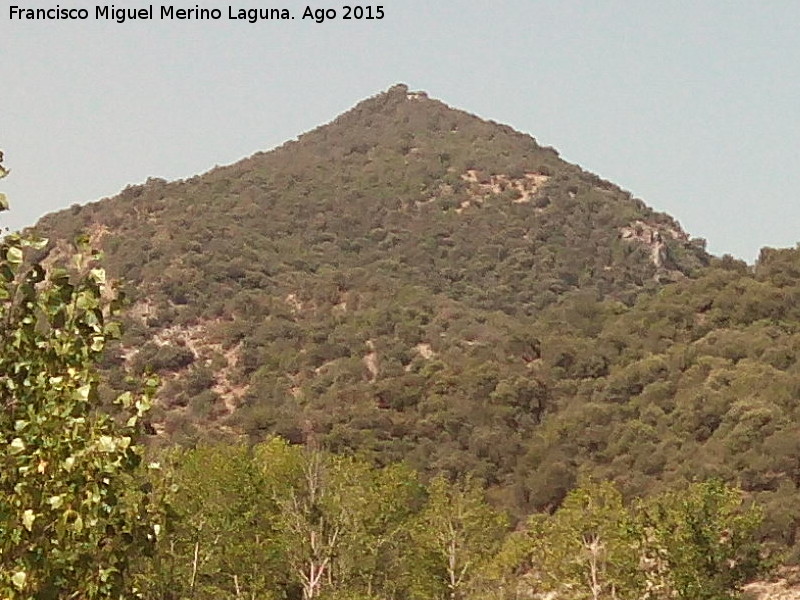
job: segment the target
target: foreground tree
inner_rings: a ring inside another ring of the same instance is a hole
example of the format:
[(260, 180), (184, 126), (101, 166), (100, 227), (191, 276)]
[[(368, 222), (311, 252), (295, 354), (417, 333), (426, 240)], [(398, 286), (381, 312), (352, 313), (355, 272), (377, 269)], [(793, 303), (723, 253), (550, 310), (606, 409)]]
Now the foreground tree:
[(161, 600), (234, 598), (261, 599), (280, 597), (287, 578), (281, 545), (276, 542), (274, 503), (265, 492), (263, 478), (254, 464), (251, 449), (244, 445), (218, 444), (188, 450), (174, 449), (161, 454), (162, 470), (154, 473), (153, 488), (165, 491), (169, 496), (170, 518), (159, 541), (159, 551), (154, 560), (146, 564), (138, 580), (147, 597)]
[(716, 480), (694, 484), (686, 490), (669, 492), (658, 496), (643, 506), (639, 516), (642, 545), (646, 558), (642, 562), (649, 598), (676, 598), (688, 600), (726, 600), (736, 598), (747, 581), (764, 574), (769, 565), (762, 555), (761, 545), (757, 536), (763, 517), (761, 510), (744, 504), (740, 491)]
[(310, 445), (305, 448), (289, 445), (276, 437), (258, 447), (255, 454), (263, 469), (267, 494), (275, 503), (278, 538), (284, 552), (289, 570), (301, 589), (303, 600), (310, 600), (326, 593), (342, 592), (355, 577), (358, 567), (366, 565), (366, 558), (360, 553), (369, 546), (366, 534), (366, 521), (369, 511), (379, 499), (372, 497), (370, 467), (365, 463), (326, 453)]
[[(149, 409), (149, 393), (155, 382), (149, 382), (143, 395), (124, 394), (115, 401), (119, 413), (113, 417), (98, 409), (96, 363), (107, 341), (120, 335), (118, 324), (106, 320), (116, 307), (103, 270), (96, 265), (97, 257), (84, 242), (64, 267), (56, 257), (41, 256), (46, 241), (11, 234), (0, 243), (0, 446), (0, 597), (15, 600), (62, 598), (120, 598), (135, 595), (126, 578), (131, 559), (152, 547), (159, 529), (145, 490), (136, 484), (134, 473), (142, 458), (135, 443), (142, 415)], [(0, 211), (8, 208), (4, 198), (0, 197)]]
[(483, 490), (475, 480), (470, 478), (452, 483), (439, 476), (428, 485), (428, 500), (411, 532), (413, 555), (409, 555), (407, 569), (410, 574), (412, 597), (461, 600), (476, 594), (481, 583), (480, 576), (484, 567), (497, 551), (507, 530), (506, 518), (486, 504)]
[(555, 515), (536, 515), (530, 519), (527, 530), (513, 534), (509, 539), (500, 558), (513, 570), (521, 564), (529, 565), (525, 572), (526, 580), (536, 591), (556, 593), (568, 598), (586, 600), (640, 598), (642, 588), (637, 547), (637, 532), (632, 514), (623, 504), (621, 494), (610, 484), (586, 486), (571, 492)]
[(711, 481), (664, 493), (626, 507), (619, 492), (610, 484), (590, 485), (571, 492), (555, 515), (537, 515), (530, 519), (527, 530), (512, 533), (493, 566), (495, 597), (508, 598), (529, 597), (534, 594), (554, 594), (569, 600), (627, 599), (632, 600), (732, 600), (738, 597), (745, 582), (765, 573), (766, 564), (761, 554), (757, 532), (761, 522), (761, 511), (743, 503), (741, 491), (718, 481)]

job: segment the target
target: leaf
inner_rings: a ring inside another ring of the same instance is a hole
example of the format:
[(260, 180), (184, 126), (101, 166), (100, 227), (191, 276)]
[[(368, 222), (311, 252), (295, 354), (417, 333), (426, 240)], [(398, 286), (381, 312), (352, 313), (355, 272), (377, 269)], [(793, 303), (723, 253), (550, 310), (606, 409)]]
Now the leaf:
[(103, 336), (96, 336), (92, 337), (91, 350), (97, 352), (101, 352), (104, 346), (105, 340)]
[(15, 275), (15, 271), (8, 266), (10, 265), (0, 263), (0, 275), (7, 283), (13, 280)]
[(94, 308), (97, 304), (97, 300), (94, 295), (87, 291), (84, 291), (79, 293), (75, 303), (78, 308), (82, 310), (88, 310)]
[(102, 284), (106, 284), (106, 274), (105, 269), (101, 268), (94, 268), (90, 270), (90, 275), (97, 283)]
[(34, 521), (36, 517), (32, 509), (28, 509), (24, 511), (22, 518), (23, 525), (27, 531), (31, 532), (33, 525)]
[(26, 247), (30, 247), (34, 249), (39, 250), (43, 249), (49, 242), (48, 238), (38, 237), (30, 237), (24, 238), (21, 241), (22, 246)]
[(17, 437), (12, 440), (9, 446), (11, 455), (18, 454), (25, 450), (25, 445), (21, 438)]
[(129, 392), (124, 392), (118, 396), (115, 402), (125, 408), (131, 407), (133, 403), (133, 395)]
[(88, 401), (90, 394), (91, 390), (91, 386), (92, 385), (88, 384), (81, 387), (76, 390), (77, 395), (79, 400), (84, 402)]
[(27, 573), (23, 571), (19, 571), (13, 574), (11, 579), (12, 583), (17, 589), (22, 590), (25, 586), (27, 578)]
[(14, 246), (8, 248), (6, 256), (7, 261), (12, 264), (20, 264), (23, 259), (23, 252), (21, 248)]
[(136, 401), (135, 406), (138, 416), (141, 416), (150, 410), (152, 404), (149, 398), (143, 397)]
[(113, 339), (117, 339), (121, 337), (122, 331), (119, 323), (113, 321), (105, 326), (104, 332), (107, 337)]
[(84, 525), (82, 517), (78, 514), (77, 516), (72, 524), (72, 528), (76, 533), (80, 533), (83, 529), (83, 525)]
[(6, 195), (2, 193), (0, 193), (0, 211), (4, 211), (9, 210), (9, 204)]
[(105, 452), (109, 453), (115, 451), (117, 446), (116, 441), (112, 436), (100, 436), (98, 443), (98, 447), (101, 452)]

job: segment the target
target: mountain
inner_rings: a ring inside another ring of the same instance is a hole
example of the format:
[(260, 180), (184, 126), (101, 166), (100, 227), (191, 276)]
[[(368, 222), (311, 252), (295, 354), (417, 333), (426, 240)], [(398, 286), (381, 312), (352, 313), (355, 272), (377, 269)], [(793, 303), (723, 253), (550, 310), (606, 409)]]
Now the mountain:
[(734, 481), (775, 509), (766, 534), (793, 546), (798, 513), (789, 501), (800, 482), (798, 328), (800, 258), (797, 250), (765, 250), (754, 269), (739, 261), (707, 255), (703, 240), (690, 238), (672, 217), (655, 211), (619, 187), (561, 159), (557, 152), (506, 126), (483, 120), (399, 84), (282, 147), (184, 181), (149, 180), (108, 199), (48, 215), (36, 227), (53, 240), (69, 239), (84, 230), (103, 251), (110, 274), (125, 280), (132, 300), (123, 343), (108, 353), (105, 365), (109, 390), (126, 388), (125, 374), (156, 370), (164, 380), (154, 418), (155, 441), (196, 441), (244, 436), (254, 440), (275, 432), (296, 443), (313, 436), (334, 451), (360, 453), (380, 464), (402, 459), (428, 472), (473, 473), (487, 485), (494, 500), (517, 515), (555, 507), (581, 477), (609, 478), (631, 496), (712, 474)]

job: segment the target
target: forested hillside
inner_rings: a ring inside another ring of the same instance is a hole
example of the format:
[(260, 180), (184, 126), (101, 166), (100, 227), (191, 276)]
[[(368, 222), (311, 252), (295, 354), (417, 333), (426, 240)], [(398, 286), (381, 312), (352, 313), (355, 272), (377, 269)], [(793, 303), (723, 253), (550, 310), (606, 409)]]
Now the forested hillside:
[(102, 251), (110, 274), (125, 280), (131, 300), (123, 339), (104, 356), (105, 396), (127, 389), (126, 376), (156, 371), (163, 381), (151, 419), (153, 446), (216, 441), (261, 442), (276, 434), (294, 444), (313, 439), (326, 450), (384, 466), (401, 461), (430, 477), (440, 474), (453, 481), (470, 476), (487, 489), (492, 504), (516, 522), (537, 511), (554, 511), (578, 482), (592, 478), (613, 481), (627, 499), (654, 494), (714, 475), (739, 486), (768, 507), (762, 534), (793, 548), (799, 513), (794, 501), (800, 481), (798, 326), (800, 250), (765, 250), (755, 266), (706, 254), (703, 240), (690, 238), (673, 218), (653, 210), (617, 186), (568, 163), (530, 137), (452, 108), (398, 85), (363, 102), (334, 121), (276, 149), (184, 181), (150, 180), (109, 199), (49, 215), (36, 228), (53, 240), (67, 240), (84, 230)]

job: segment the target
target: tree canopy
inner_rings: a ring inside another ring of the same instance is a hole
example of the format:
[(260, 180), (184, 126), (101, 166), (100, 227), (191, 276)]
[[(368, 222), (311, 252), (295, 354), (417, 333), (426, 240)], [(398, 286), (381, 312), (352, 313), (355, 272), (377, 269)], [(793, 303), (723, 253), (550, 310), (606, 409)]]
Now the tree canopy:
[(0, 432), (2, 449), (0, 469), (0, 597), (12, 599), (88, 598), (94, 599), (128, 597), (134, 592), (126, 578), (133, 557), (153, 547), (159, 526), (156, 517), (161, 508), (149, 504), (148, 490), (139, 486), (135, 474), (143, 455), (137, 444), (143, 414), (148, 410), (154, 381), (142, 394), (125, 393), (117, 398), (113, 415), (99, 407), (97, 362), (108, 340), (120, 336), (119, 324), (107, 319), (114, 308), (113, 290), (106, 281), (105, 271), (96, 264), (97, 257), (84, 247), (63, 257), (40, 253), (47, 241), (11, 233), (0, 242)]

